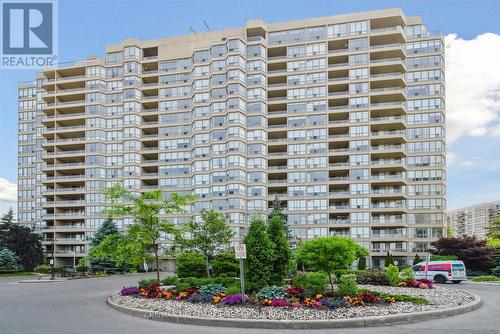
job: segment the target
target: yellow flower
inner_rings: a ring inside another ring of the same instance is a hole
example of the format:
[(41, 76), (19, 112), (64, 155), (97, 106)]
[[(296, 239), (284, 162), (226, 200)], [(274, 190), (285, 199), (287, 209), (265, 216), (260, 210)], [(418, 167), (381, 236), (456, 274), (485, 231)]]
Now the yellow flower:
[(316, 295), (316, 299), (320, 299), (324, 296), (323, 295), (319, 293)]

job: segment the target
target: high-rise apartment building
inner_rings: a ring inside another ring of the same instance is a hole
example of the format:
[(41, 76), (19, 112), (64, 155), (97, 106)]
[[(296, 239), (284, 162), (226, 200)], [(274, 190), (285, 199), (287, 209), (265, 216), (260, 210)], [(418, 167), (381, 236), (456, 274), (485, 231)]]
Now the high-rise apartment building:
[(451, 227), (455, 236), (465, 235), (478, 237), (480, 239), (485, 239), (488, 231), (489, 223), (496, 215), (500, 214), (500, 201), (496, 201), (494, 202), (482, 203), (463, 208), (450, 211), (446, 214), (446, 221)]
[[(257, 20), (247, 21), (245, 27), (146, 41), (130, 39), (108, 47), (104, 59), (92, 58), (45, 69), (36, 77), (36, 83), (20, 85), (19, 120), (19, 222), (34, 223), (47, 238), (46, 245), (49, 254), (55, 245), (56, 265), (65, 266), (86, 254), (90, 238), (105, 218), (101, 213), (106, 206), (105, 189), (117, 181), (135, 193), (161, 187), (167, 192), (192, 193), (199, 198), (186, 217), (171, 218), (179, 224), (209, 208), (226, 212), (238, 239), (245, 234), (247, 223), (254, 214), (267, 210), (276, 195), (282, 200), (294, 236), (303, 240), (320, 236), (335, 235), (351, 237), (370, 250), (370, 265), (381, 266), (388, 251), (401, 263), (411, 261), (417, 252), (426, 252), (431, 241), (442, 235), (445, 203), (444, 48), (442, 35), (429, 33), (419, 17), (406, 17), (399, 8), (273, 24)], [(131, 219), (117, 219), (118, 227), (125, 228)]]

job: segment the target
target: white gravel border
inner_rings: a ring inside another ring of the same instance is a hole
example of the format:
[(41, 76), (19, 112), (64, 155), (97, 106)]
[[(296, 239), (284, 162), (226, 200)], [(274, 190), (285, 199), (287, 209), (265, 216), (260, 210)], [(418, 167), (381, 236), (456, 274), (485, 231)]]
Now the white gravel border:
[[(184, 317), (200, 319), (229, 319), (245, 321), (266, 320), (276, 321), (305, 322), (324, 320), (348, 319), (353, 320), (360, 318), (375, 317), (381, 318), (393, 315), (409, 315), (456, 308), (460, 309), (464, 306), (471, 306), (479, 299), (473, 295), (460, 289), (451, 289), (439, 286), (432, 289), (422, 289), (364, 285), (358, 287), (377, 291), (395, 294), (405, 294), (424, 298), (429, 301), (430, 305), (419, 305), (411, 303), (399, 302), (392, 304), (370, 304), (362, 306), (334, 309), (317, 309), (302, 307), (298, 308), (252, 307), (239, 306), (235, 305), (227, 306), (223, 305), (199, 304), (161, 299), (147, 299), (128, 296), (121, 296), (118, 292), (109, 297), (109, 302), (119, 307), (144, 311), (142, 316), (158, 320), (173, 321), (164, 318), (180, 318)], [(407, 322), (412, 320), (406, 319)]]

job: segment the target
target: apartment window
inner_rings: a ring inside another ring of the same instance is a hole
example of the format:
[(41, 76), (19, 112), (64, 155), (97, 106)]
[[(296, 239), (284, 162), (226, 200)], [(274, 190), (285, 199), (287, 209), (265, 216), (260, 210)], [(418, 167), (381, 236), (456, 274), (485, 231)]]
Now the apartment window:
[(113, 53), (108, 53), (106, 56), (107, 65), (108, 64), (118, 64), (122, 62), (122, 53), (120, 52), (115, 52)]
[(300, 71), (305, 69), (306, 67), (306, 62), (304, 61), (292, 61), (287, 63), (287, 71), (289, 72)]
[(369, 178), (369, 170), (367, 169), (353, 169), (351, 170), (350, 171), (350, 177), (351, 179), (360, 180), (365, 180)]
[(287, 84), (290, 85), (300, 85), (305, 84), (305, 75), (294, 75), (292, 76), (288, 76), (287, 79)]
[(360, 79), (364, 79), (368, 78), (368, 68), (359, 68), (357, 69), (350, 69), (349, 72), (349, 79), (352, 80)]
[(348, 45), (349, 52), (350, 51), (356, 51), (367, 50), (369, 45), (369, 42), (367, 38), (360, 38), (358, 39), (353, 39), (349, 40)]
[(329, 38), (336, 37), (347, 36), (348, 32), (348, 24), (336, 24), (332, 26), (329, 26), (328, 29), (328, 36)]
[(287, 56), (290, 57), (303, 57), (305, 54), (305, 49), (304, 45), (299, 45), (297, 46), (291, 46), (287, 47)]
[(369, 60), (368, 54), (357, 54), (353, 55), (349, 55), (349, 65), (361, 65), (366, 64), (370, 61)]
[(307, 88), (307, 97), (310, 98), (325, 97), (326, 95), (326, 87), (310, 87), (312, 88)]
[(350, 220), (352, 223), (359, 224), (365, 224), (369, 223), (370, 219), (370, 216), (368, 212), (356, 212), (350, 214)]
[(306, 166), (306, 160), (303, 158), (291, 158), (290, 160), (289, 158), (287, 164), (289, 169), (296, 169), (305, 168)]
[(308, 168), (325, 168), (327, 165), (327, 158), (325, 157), (309, 157), (311, 158), (307, 158), (307, 164)]
[(367, 82), (363, 82), (361, 83), (357, 83), (349, 84), (349, 94), (367, 93), (368, 91), (368, 84)]
[(312, 70), (317, 69), (322, 69), (326, 68), (326, 60), (323, 58), (319, 59), (307, 60), (306, 65), (306, 69)]
[(351, 137), (368, 136), (369, 132), (368, 126), (351, 126), (349, 129), (349, 136)]
[(350, 201), (350, 207), (353, 209), (368, 209), (369, 207), (369, 198), (351, 198)]
[(368, 121), (368, 112), (366, 111), (362, 111), (360, 112), (350, 112), (349, 114), (349, 118), (350, 122), (364, 122)]
[(349, 31), (351, 35), (363, 34), (368, 32), (368, 21), (360, 21), (356, 22), (353, 22), (349, 24)]
[(352, 227), (351, 226), (350, 231), (351, 238), (369, 238), (369, 227)]
[(350, 194), (354, 195), (363, 194), (369, 194), (369, 184), (365, 183), (358, 183), (360, 184), (354, 183), (356, 184), (350, 184)]
[(369, 147), (368, 140), (355, 140), (349, 142), (349, 146), (351, 151), (368, 151)]
[(307, 56), (322, 55), (326, 53), (326, 47), (325, 43), (318, 43), (314, 44), (311, 44), (307, 45), (306, 50), (306, 54)]
[(322, 72), (318, 73), (307, 74), (307, 83), (310, 84), (322, 83), (326, 82), (326, 74)]
[(369, 162), (369, 156), (367, 155), (352, 155), (349, 157), (349, 161), (351, 166), (360, 165), (367, 165)]
[(304, 99), (306, 90), (303, 88), (299, 88), (301, 89), (289, 89), (287, 92), (287, 98), (290, 99)]

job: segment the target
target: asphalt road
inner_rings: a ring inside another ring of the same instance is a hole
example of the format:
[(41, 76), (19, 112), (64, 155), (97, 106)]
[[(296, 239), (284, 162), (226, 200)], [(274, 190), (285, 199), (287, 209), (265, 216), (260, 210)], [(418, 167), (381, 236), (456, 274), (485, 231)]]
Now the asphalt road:
[[(154, 321), (127, 315), (111, 308), (105, 302), (106, 296), (124, 286), (135, 285), (140, 276), (118, 276), (108, 278), (77, 280), (46, 284), (18, 283), (18, 279), (0, 279), (0, 334), (36, 334), (43, 333), (72, 334), (86, 334), (93, 333), (106, 334), (151, 333), (160, 334), (233, 333), (300, 333), (300, 330), (260, 330), (206, 327), (174, 324)], [(449, 333), (500, 333), (500, 285), (467, 283), (458, 285), (449, 285), (450, 288), (461, 288), (479, 295), (485, 303), (480, 309), (457, 316), (405, 325), (344, 329), (317, 330), (311, 331), (317, 333), (395, 333), (399, 334), (412, 333), (424, 334)]]

